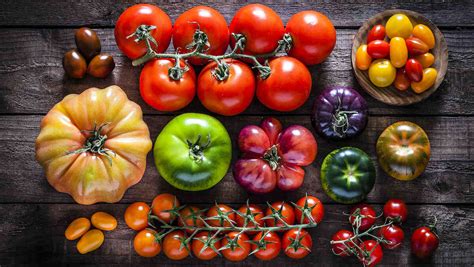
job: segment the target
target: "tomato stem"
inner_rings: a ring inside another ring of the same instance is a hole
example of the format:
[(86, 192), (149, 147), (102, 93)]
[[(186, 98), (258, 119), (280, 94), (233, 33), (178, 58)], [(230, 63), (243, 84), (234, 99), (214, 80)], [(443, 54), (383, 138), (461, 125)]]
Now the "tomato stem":
[(203, 151), (209, 146), (211, 142), (211, 138), (210, 134), (208, 134), (206, 143), (202, 144), (200, 143), (201, 139), (201, 135), (198, 135), (197, 139), (194, 143), (188, 140), (186, 140), (187, 143), (189, 147), (189, 154), (190, 158), (194, 160), (195, 162), (199, 163), (202, 161), (203, 155)]
[(266, 151), (262, 158), (268, 162), (274, 172), (280, 165), (280, 160), (281, 158), (278, 153), (278, 147), (275, 145), (274, 144), (271, 148)]
[(338, 106), (334, 114), (333, 113), (332, 127), (333, 131), (340, 137), (344, 137), (349, 128), (350, 128), (349, 117), (348, 115), (357, 114), (359, 113), (356, 111), (351, 111), (341, 110), (341, 100), (339, 96), (338, 98)]
[(98, 154), (104, 156), (108, 159), (110, 165), (112, 165), (112, 157), (108, 154), (112, 152), (114, 156), (116, 156), (115, 152), (107, 148), (103, 148), (107, 139), (107, 135), (102, 135), (101, 133), (104, 127), (105, 127), (110, 123), (104, 123), (99, 126), (95, 124), (93, 130), (81, 130), (81, 132), (85, 132), (89, 134), (89, 136), (86, 141), (83, 147), (79, 149), (72, 151), (68, 152), (67, 155), (72, 154), (91, 153)]

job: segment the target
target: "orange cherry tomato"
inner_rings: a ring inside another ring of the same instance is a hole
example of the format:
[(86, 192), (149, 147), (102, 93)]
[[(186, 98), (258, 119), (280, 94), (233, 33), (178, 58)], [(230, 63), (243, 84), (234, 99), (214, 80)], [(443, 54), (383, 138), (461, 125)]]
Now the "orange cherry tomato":
[(417, 24), (413, 29), (412, 35), (415, 37), (416, 37), (423, 41), (428, 47), (430, 49), (434, 48), (435, 44), (435, 38), (433, 33), (429, 27), (423, 24)]
[(408, 51), (411, 56), (415, 56), (423, 54), (428, 52), (429, 50), (428, 45), (421, 40), (421, 39), (414, 37), (410, 37), (405, 40)]
[(408, 52), (406, 44), (404, 39), (400, 37), (395, 37), (390, 40), (390, 60), (393, 66), (397, 68), (400, 68), (404, 66), (407, 61), (408, 57)]
[(435, 82), (437, 77), (437, 73), (436, 69), (432, 68), (425, 68), (423, 72), (423, 76), (421, 81), (417, 82), (412, 82), (411, 85), (412, 90), (417, 93), (421, 93), (425, 91), (431, 87)]
[(117, 226), (117, 221), (115, 217), (107, 213), (103, 212), (97, 212), (92, 215), (91, 220), (93, 226), (101, 230), (107, 231), (111, 231), (115, 229)]
[(136, 202), (127, 207), (124, 216), (125, 221), (129, 228), (130, 228), (137, 231), (145, 229), (148, 225), (148, 217), (150, 210), (150, 208), (146, 203), (142, 202)]
[[(179, 211), (180, 217), (178, 221), (178, 225), (181, 226), (189, 226), (200, 227), (204, 226), (204, 223), (202, 219), (203, 217), (202, 211), (197, 207), (193, 206), (186, 206), (186, 207), (182, 209)], [(190, 234), (194, 232), (194, 229), (187, 229), (186, 232), (190, 233)]]
[(227, 245), (229, 247), (222, 250), (222, 253), (225, 258), (231, 261), (241, 261), (245, 259), (249, 255), (251, 246), (249, 242), (248, 236), (244, 233), (234, 232), (229, 232), (222, 240), (222, 246), (224, 249)]
[(170, 233), (166, 235), (163, 241), (163, 251), (164, 253), (169, 259), (174, 260), (181, 260), (185, 258), (189, 255), (189, 252), (190, 248), (188, 243), (187, 248), (183, 246), (182, 247), (182, 243), (186, 237), (184, 232), (179, 230)]
[[(218, 237), (214, 237), (214, 240), (210, 241), (213, 234), (206, 231), (197, 233), (192, 241), (191, 248), (193, 253), (198, 259), (203, 260), (210, 260), (218, 255), (214, 250), (218, 251), (221, 247), (221, 243)], [(206, 244), (208, 247), (204, 248)]]
[(218, 218), (220, 214), (223, 215), (227, 215), (229, 220), (234, 224), (235, 220), (235, 214), (232, 208), (226, 205), (222, 204), (217, 204), (219, 205), (215, 205), (209, 209), (206, 215), (208, 218), (207, 222), (212, 226), (221, 227), (219, 226), (229, 227), (232, 225), (229, 221), (222, 218), (218, 219), (209, 219), (209, 217), (214, 217)]
[(410, 81), (406, 74), (405, 68), (401, 68), (397, 70), (397, 72), (395, 80), (393, 84), (398, 90), (403, 91), (407, 90), (410, 86)]
[(367, 36), (367, 43), (369, 43), (375, 40), (384, 40), (385, 38), (385, 28), (384, 26), (379, 24), (374, 26), (373, 27), (369, 32)]
[(91, 224), (89, 219), (82, 217), (76, 219), (70, 223), (65, 232), (65, 235), (66, 239), (71, 240), (75, 240), (77, 239), (87, 232), (90, 228)]
[(153, 257), (157, 255), (161, 252), (161, 246), (160, 242), (158, 238), (158, 233), (151, 229), (145, 229), (137, 233), (134, 239), (133, 243), (134, 249), (139, 256), (146, 257)]
[(367, 45), (362, 45), (357, 49), (356, 56), (356, 67), (361, 70), (366, 70), (369, 68), (372, 61), (372, 59), (368, 53), (367, 52)]
[(89, 252), (93, 251), (97, 249), (103, 244), (104, 240), (104, 236), (103, 232), (97, 229), (92, 229), (83, 235), (77, 244), (77, 250), (78, 250), (80, 254), (85, 254)]
[(434, 63), (435, 59), (434, 55), (428, 52), (429, 53), (425, 53), (417, 56), (414, 58), (419, 61), (423, 67), (423, 68), (427, 68), (432, 66)]
[(178, 200), (174, 195), (166, 193), (165, 193), (157, 195), (153, 200), (152, 205), (152, 210), (154, 215), (155, 215), (162, 220), (167, 223), (169, 223), (175, 219), (175, 215), (174, 215), (166, 211), (180, 206), (180, 204)]

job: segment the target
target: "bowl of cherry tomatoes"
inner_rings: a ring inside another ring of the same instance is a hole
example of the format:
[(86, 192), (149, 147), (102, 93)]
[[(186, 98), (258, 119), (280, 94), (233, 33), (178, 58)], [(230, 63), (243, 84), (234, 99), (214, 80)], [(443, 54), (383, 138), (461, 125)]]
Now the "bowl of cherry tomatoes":
[(417, 103), (427, 98), (436, 91), (442, 82), (447, 71), (448, 59), (448, 51), (446, 42), (442, 33), (430, 20), (418, 13), (406, 10), (387, 10), (372, 17), (361, 26), (354, 39), (352, 49), (352, 66), (359, 84), (373, 97), (386, 104), (401, 106)]

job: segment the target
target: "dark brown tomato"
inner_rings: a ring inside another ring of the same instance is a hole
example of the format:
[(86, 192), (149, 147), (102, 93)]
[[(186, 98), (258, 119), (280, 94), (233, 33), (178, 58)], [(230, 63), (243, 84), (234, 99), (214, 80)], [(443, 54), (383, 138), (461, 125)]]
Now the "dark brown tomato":
[(87, 65), (86, 61), (82, 55), (75, 49), (72, 49), (65, 53), (64, 57), (63, 58), (63, 67), (66, 73), (69, 77), (79, 79), (79, 78), (83, 78), (85, 74), (87, 69)]
[(99, 78), (104, 78), (110, 74), (113, 70), (115, 67), (115, 63), (113, 57), (109, 54), (103, 53), (94, 57), (90, 62), (87, 69), (87, 73), (94, 77)]
[(95, 31), (92, 30), (86, 27), (83, 27), (75, 31), (75, 42), (78, 49), (88, 62), (101, 52), (101, 43)]

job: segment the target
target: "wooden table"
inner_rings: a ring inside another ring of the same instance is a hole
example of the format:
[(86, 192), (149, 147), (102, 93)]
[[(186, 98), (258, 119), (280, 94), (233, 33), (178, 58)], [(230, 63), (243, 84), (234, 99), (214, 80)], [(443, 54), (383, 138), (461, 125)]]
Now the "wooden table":
[[(197, 100), (179, 113), (159, 113), (145, 104), (138, 94), (138, 78), (141, 68), (132, 68), (131, 62), (118, 51), (113, 36), (114, 23), (123, 10), (132, 4), (113, 0), (64, 2), (45, 0), (32, 2), (16, 0), (3, 3), (0, 16), (0, 265), (35, 264), (47, 265), (92, 264), (136, 266), (140, 264), (189, 265), (218, 265), (231, 263), (220, 258), (204, 263), (190, 257), (180, 262), (171, 262), (162, 255), (149, 260), (136, 255), (132, 246), (133, 232), (127, 228), (122, 218), (127, 205), (138, 200), (150, 202), (157, 193), (168, 192), (177, 194), (182, 202), (210, 205), (216, 200), (236, 207), (250, 197), (252, 202), (262, 203), (278, 199), (295, 200), (307, 193), (314, 194), (325, 203), (326, 213), (324, 221), (318, 228), (311, 231), (314, 240), (313, 251), (305, 260), (295, 261), (281, 255), (273, 262), (265, 263), (251, 257), (239, 265), (321, 265), (325, 266), (358, 265), (356, 260), (341, 259), (331, 254), (328, 240), (338, 229), (349, 227), (343, 212), (348, 212), (349, 206), (334, 203), (323, 193), (319, 180), (319, 171), (322, 160), (333, 149), (348, 145), (358, 147), (368, 152), (375, 161), (375, 142), (382, 130), (395, 121), (410, 120), (422, 126), (428, 133), (432, 148), (432, 157), (426, 172), (413, 182), (401, 182), (389, 177), (379, 168), (376, 186), (367, 199), (379, 212), (385, 200), (395, 197), (404, 199), (409, 205), (409, 220), (403, 227), (407, 237), (401, 249), (385, 252), (383, 265), (431, 265), (472, 266), (474, 262), (474, 192), (474, 19), (474, 5), (472, 1), (449, 1), (445, 3), (399, 3), (395, 1), (356, 1), (357, 3), (280, 3), (268, 4), (281, 15), (284, 22), (293, 14), (301, 10), (314, 9), (326, 13), (337, 28), (337, 45), (330, 57), (321, 65), (311, 68), (314, 84), (310, 99), (302, 108), (290, 113), (278, 113), (267, 109), (255, 101), (245, 113), (236, 117), (218, 117), (225, 125), (234, 139), (244, 125), (257, 123), (264, 117), (270, 115), (277, 116), (286, 125), (293, 123), (301, 124), (311, 129), (309, 115), (314, 97), (326, 86), (334, 84), (353, 85), (364, 95), (369, 103), (370, 115), (368, 126), (362, 135), (351, 141), (331, 142), (317, 136), (319, 151), (316, 162), (308, 168), (304, 186), (294, 193), (277, 193), (258, 197), (250, 196), (235, 183), (230, 172), (217, 186), (205, 192), (190, 193), (176, 190), (160, 178), (153, 163), (152, 153), (148, 158), (148, 168), (141, 182), (127, 191), (122, 201), (116, 204), (78, 205), (68, 195), (56, 192), (47, 182), (41, 167), (34, 160), (34, 141), (39, 131), (40, 120), (54, 104), (70, 93), (79, 93), (92, 86), (101, 87), (116, 84), (124, 88), (130, 98), (140, 104), (154, 140), (165, 124), (177, 114), (184, 112), (207, 112)], [(437, 24), (444, 34), (449, 48), (449, 69), (442, 87), (426, 101), (409, 107), (392, 107), (378, 102), (363, 92), (354, 79), (350, 61), (351, 41), (358, 27), (372, 15), (389, 8), (402, 8), (420, 12)], [(74, 46), (74, 29), (85, 25), (94, 28), (100, 37), (103, 51), (113, 53), (117, 66), (112, 75), (105, 79), (86, 78), (80, 81), (66, 78), (61, 64), (63, 53)], [(110, 212), (120, 220), (118, 229), (106, 235), (106, 241), (100, 249), (87, 255), (80, 255), (75, 248), (75, 242), (66, 241), (63, 234), (68, 223), (80, 216), (88, 216), (99, 210)], [(441, 242), (438, 250), (430, 261), (422, 262), (410, 255), (409, 238), (416, 227), (434, 216), (438, 217), (438, 228)], [(210, 1), (202, 3), (215, 7), (230, 21), (235, 11), (244, 4), (234, 1), (218, 4)], [(196, 4), (174, 2), (159, 5), (175, 20), (179, 14)], [(234, 161), (239, 152), (235, 148)]]

